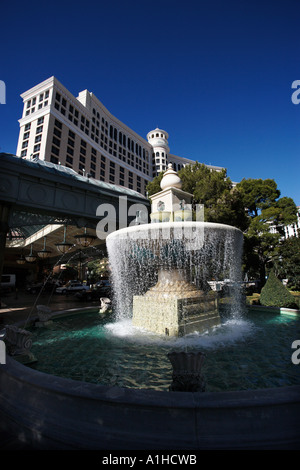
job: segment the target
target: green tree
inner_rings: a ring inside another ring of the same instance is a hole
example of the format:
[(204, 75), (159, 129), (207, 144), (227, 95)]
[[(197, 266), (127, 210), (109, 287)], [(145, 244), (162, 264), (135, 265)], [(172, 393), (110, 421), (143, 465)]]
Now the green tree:
[(278, 244), (274, 258), (273, 263), (274, 268), (277, 275), (280, 279), (288, 279), (288, 287), (295, 290), (300, 290), (300, 237), (294, 236), (296, 237), (291, 237), (282, 241)]
[(269, 275), (268, 279), (264, 287), (262, 288), (260, 296), (260, 303), (265, 306), (276, 307), (284, 307), (291, 308), (295, 307), (295, 301), (293, 295), (289, 291), (275, 275), (273, 269)]
[(248, 212), (249, 216), (254, 217), (258, 216), (259, 212), (264, 209), (275, 203), (276, 199), (280, 196), (280, 192), (277, 188), (276, 182), (272, 179), (268, 179), (264, 180), (260, 179), (246, 179), (244, 178), (241, 182), (237, 184), (237, 188), (241, 191), (242, 196), (244, 205)]
[(297, 208), (294, 202), (291, 198), (285, 197), (279, 198), (280, 192), (274, 179), (243, 179), (237, 186), (249, 218), (249, 224), (248, 228), (245, 232), (244, 255), (244, 267), (249, 269), (253, 260), (255, 259), (257, 268), (256, 274), (260, 278), (262, 287), (265, 282), (267, 264), (270, 263), (270, 268), (276, 256), (276, 251), (281, 238), (284, 232), (284, 226), (296, 221)]

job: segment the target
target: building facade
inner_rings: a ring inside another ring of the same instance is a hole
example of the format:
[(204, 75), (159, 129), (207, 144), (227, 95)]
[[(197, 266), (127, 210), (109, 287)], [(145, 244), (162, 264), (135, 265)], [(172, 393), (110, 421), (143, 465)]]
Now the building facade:
[[(22, 117), (19, 121), (20, 130), (16, 156), (28, 159), (40, 159), (71, 168), (80, 174), (100, 180), (132, 189), (145, 195), (148, 182), (161, 172), (166, 170), (170, 162), (176, 171), (188, 164), (194, 164), (195, 161), (169, 154), (168, 132), (157, 128), (147, 134), (147, 141), (111, 114), (92, 92), (85, 90), (80, 92), (76, 99), (55, 77), (51, 77), (25, 92), (21, 95), (24, 105)], [(209, 165), (212, 170), (219, 171), (223, 168)]]

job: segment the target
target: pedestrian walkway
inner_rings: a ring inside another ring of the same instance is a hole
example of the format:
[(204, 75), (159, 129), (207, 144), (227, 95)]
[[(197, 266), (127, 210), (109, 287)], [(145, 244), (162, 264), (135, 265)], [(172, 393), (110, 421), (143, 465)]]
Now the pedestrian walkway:
[(74, 295), (66, 296), (54, 294), (51, 297), (49, 293), (42, 294), (38, 296), (26, 292), (20, 291), (18, 292), (11, 292), (2, 297), (2, 304), (0, 310), (0, 329), (7, 324), (12, 324), (28, 320), (32, 316), (36, 316), (36, 305), (41, 305), (39, 304), (48, 305), (54, 312), (68, 309), (86, 307), (90, 305), (98, 306), (100, 303), (99, 301), (87, 302), (83, 302), (76, 299)]

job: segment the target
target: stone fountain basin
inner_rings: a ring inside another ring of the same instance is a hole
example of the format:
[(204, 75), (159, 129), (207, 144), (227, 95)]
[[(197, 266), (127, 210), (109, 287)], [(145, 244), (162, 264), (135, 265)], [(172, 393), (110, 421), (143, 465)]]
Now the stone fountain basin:
[(300, 386), (295, 386), (249, 391), (213, 393), (163, 392), (136, 390), (104, 386), (61, 378), (33, 370), (7, 356), (6, 364), (0, 365), (0, 429), (17, 436), (21, 447), (37, 449), (159, 449), (197, 450), (202, 449), (300, 449)]

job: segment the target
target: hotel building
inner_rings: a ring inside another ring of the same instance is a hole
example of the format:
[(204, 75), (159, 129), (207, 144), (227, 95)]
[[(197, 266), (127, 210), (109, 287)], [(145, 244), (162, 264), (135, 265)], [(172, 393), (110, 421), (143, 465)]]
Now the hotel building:
[[(166, 170), (169, 163), (173, 163), (173, 167), (176, 171), (188, 164), (195, 164), (193, 160), (169, 154), (168, 136), (167, 132), (158, 128), (149, 132), (146, 140), (112, 115), (97, 98), (94, 94), (86, 90), (80, 92), (76, 99), (55, 77), (51, 77), (25, 92), (21, 96), (24, 103), (23, 115), (19, 121), (20, 130), (16, 156), (28, 159), (40, 159), (71, 168), (81, 175), (93, 178), (129, 188), (145, 195), (148, 182), (161, 172)], [(220, 171), (221, 167), (207, 165), (213, 170)]]

